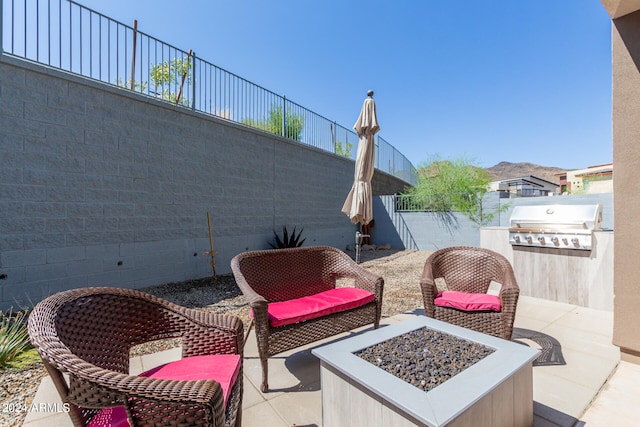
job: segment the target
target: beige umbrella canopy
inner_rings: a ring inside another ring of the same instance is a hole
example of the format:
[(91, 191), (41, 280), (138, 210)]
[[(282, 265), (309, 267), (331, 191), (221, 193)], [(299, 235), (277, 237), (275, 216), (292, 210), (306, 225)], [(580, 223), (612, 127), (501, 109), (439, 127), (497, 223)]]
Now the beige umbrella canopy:
[(349, 216), (352, 222), (366, 225), (373, 219), (372, 206), (372, 197), (371, 182), (374, 172), (374, 151), (375, 146), (374, 141), (374, 136), (380, 129), (377, 120), (375, 102), (373, 98), (373, 91), (370, 90), (363, 104), (360, 115), (355, 123), (354, 128), (358, 135), (359, 139), (355, 164), (354, 182), (341, 211)]

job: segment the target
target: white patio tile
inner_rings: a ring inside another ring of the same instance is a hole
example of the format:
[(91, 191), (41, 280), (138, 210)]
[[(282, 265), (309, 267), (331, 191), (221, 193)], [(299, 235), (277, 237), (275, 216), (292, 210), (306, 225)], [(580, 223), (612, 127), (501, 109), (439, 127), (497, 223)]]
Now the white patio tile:
[(319, 381), (309, 386), (310, 391), (300, 391), (284, 393), (269, 401), (270, 404), (287, 423), (288, 426), (309, 426), (313, 425), (322, 426), (322, 403), (320, 387)]
[(573, 310), (565, 314), (555, 321), (554, 325), (587, 332), (591, 334), (598, 334), (607, 337), (611, 337), (613, 332), (613, 312), (592, 309), (581, 307), (575, 307)]
[(612, 376), (603, 388), (594, 402), (589, 408), (581, 419), (588, 426), (628, 426), (637, 424), (637, 420), (640, 419), (640, 393), (638, 392), (640, 388), (640, 366), (625, 361), (621, 361)]
[(551, 324), (560, 318), (565, 314), (575, 309), (575, 306), (567, 304), (530, 297), (521, 295), (518, 300), (517, 313), (516, 317), (523, 317), (535, 319), (539, 321), (544, 322), (548, 325)]
[(608, 359), (619, 360), (620, 356), (620, 351), (618, 347), (613, 345), (611, 335), (606, 336), (595, 333), (590, 333), (583, 330), (578, 330), (562, 326), (562, 325), (555, 324), (540, 330), (544, 333), (556, 339), (560, 342), (563, 351), (567, 351), (571, 350), (589, 354)]
[(551, 374), (547, 371), (536, 370), (537, 366), (533, 371), (533, 379), (534, 401), (538, 402), (555, 410), (575, 418), (579, 418), (584, 412), (598, 391), (596, 387), (586, 387), (575, 382)]
[[(567, 366), (537, 366), (533, 368), (534, 398), (534, 427), (571, 426), (583, 413), (582, 422), (590, 426), (624, 426), (640, 417), (640, 395), (637, 391), (640, 383), (640, 366), (619, 361), (619, 349), (611, 344), (611, 332), (612, 318), (609, 313), (523, 296), (519, 301), (515, 327), (544, 333), (558, 340)], [(311, 354), (310, 349), (322, 344), (369, 330), (370, 326), (306, 346), (269, 358), (269, 387), (275, 391), (264, 394), (259, 391), (262, 373), (253, 330), (250, 334), (245, 345), (244, 374), (243, 426), (289, 427), (293, 425), (321, 425), (322, 418), (319, 361)], [(138, 372), (180, 357), (180, 348), (131, 360), (131, 372)], [(43, 427), (71, 425), (67, 414), (29, 414), (24, 424), (28, 427)], [(34, 401), (48, 403), (59, 399), (50, 380), (45, 377)], [(421, 310), (382, 319), (381, 327), (425, 313)], [(600, 386), (609, 376), (617, 363), (621, 364), (598, 395)], [(598, 398), (591, 404), (596, 394)]]
[(588, 353), (564, 349), (563, 355), (567, 365), (553, 366), (538, 366), (534, 367), (534, 375), (541, 373), (545, 373), (553, 378), (548, 380), (553, 384), (558, 379), (562, 379), (573, 382), (593, 390), (594, 396), (604, 384), (618, 364), (617, 360), (599, 357)]
[(242, 425), (248, 427), (252, 426), (261, 427), (290, 427), (290, 425), (283, 419), (280, 416), (268, 402), (264, 402), (245, 409), (243, 407), (242, 421)]
[(259, 390), (252, 382), (247, 379), (246, 375), (244, 376), (243, 393), (243, 408), (248, 408), (257, 405), (266, 401), (262, 394)]

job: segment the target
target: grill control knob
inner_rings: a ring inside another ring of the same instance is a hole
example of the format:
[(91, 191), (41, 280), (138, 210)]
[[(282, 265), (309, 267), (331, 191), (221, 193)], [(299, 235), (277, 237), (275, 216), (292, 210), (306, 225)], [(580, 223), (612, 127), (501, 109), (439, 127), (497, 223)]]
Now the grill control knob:
[(577, 237), (573, 237), (571, 240), (571, 241), (574, 246), (578, 246), (579, 244), (579, 239)]
[(514, 237), (514, 241), (518, 243), (521, 241), (520, 237), (521, 236), (517, 235), (515, 236)]
[(558, 245), (559, 244), (559, 240), (558, 237), (555, 236), (551, 238), (551, 240), (554, 245)]
[(531, 237), (530, 235), (526, 237), (527, 242), (530, 244), (531, 244), (533, 240), (532, 235)]
[(564, 245), (568, 245), (568, 240), (567, 238), (563, 238), (562, 241)]
[(544, 245), (545, 243), (545, 237), (543, 236), (539, 236), (538, 239), (539, 243)]

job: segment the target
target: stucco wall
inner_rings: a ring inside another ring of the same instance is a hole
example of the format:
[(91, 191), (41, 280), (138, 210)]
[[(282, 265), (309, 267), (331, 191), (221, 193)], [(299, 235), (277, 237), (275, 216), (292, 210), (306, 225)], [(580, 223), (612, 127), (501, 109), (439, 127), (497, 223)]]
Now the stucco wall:
[(371, 229), (371, 243), (377, 245), (389, 244), (394, 248), (412, 249), (430, 251), (445, 247), (460, 245), (479, 246), (480, 238), (478, 226), (462, 214), (452, 213), (449, 218), (456, 223), (455, 227), (447, 228), (444, 224), (442, 215), (432, 213), (416, 212), (396, 212), (394, 196), (385, 195), (373, 198), (374, 218), (374, 225)]
[(612, 29), (613, 71), (613, 157), (615, 168), (614, 188), (616, 209), (615, 216), (616, 231), (614, 269), (614, 327), (613, 342), (621, 348), (622, 354), (640, 360), (640, 316), (638, 310), (640, 303), (640, 264), (636, 256), (640, 245), (640, 197), (638, 193), (638, 170), (640, 170), (640, 150), (638, 146), (640, 139), (640, 46), (640, 11), (614, 19)]
[[(210, 211), (217, 274), (230, 273), (229, 260), (243, 250), (267, 248), (274, 229), (279, 230), (282, 225), (304, 227), (305, 245), (326, 244), (343, 248), (353, 242), (355, 227), (340, 210), (353, 181), (354, 162), (336, 155), (86, 79), (4, 56), (0, 58), (0, 293), (0, 308), (38, 302), (43, 296), (75, 287), (103, 285), (134, 288), (209, 275), (207, 215)], [(373, 183), (374, 194), (391, 194), (401, 190), (407, 184), (376, 170)]]

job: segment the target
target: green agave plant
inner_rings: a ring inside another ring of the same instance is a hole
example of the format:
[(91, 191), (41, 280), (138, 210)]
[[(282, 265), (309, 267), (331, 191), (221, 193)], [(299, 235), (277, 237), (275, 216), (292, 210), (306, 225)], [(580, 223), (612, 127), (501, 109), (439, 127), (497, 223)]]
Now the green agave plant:
[(269, 241), (270, 246), (275, 249), (290, 248), (300, 247), (304, 242), (306, 238), (299, 240), (304, 229), (303, 227), (296, 236), (296, 228), (295, 226), (290, 236), (286, 226), (282, 226), (283, 233), (282, 240), (275, 230), (273, 232), (275, 239), (275, 245)]
[(30, 342), (26, 322), (28, 315), (22, 311), (15, 313), (10, 309), (7, 313), (0, 312), (0, 367), (11, 361), (30, 346)]

